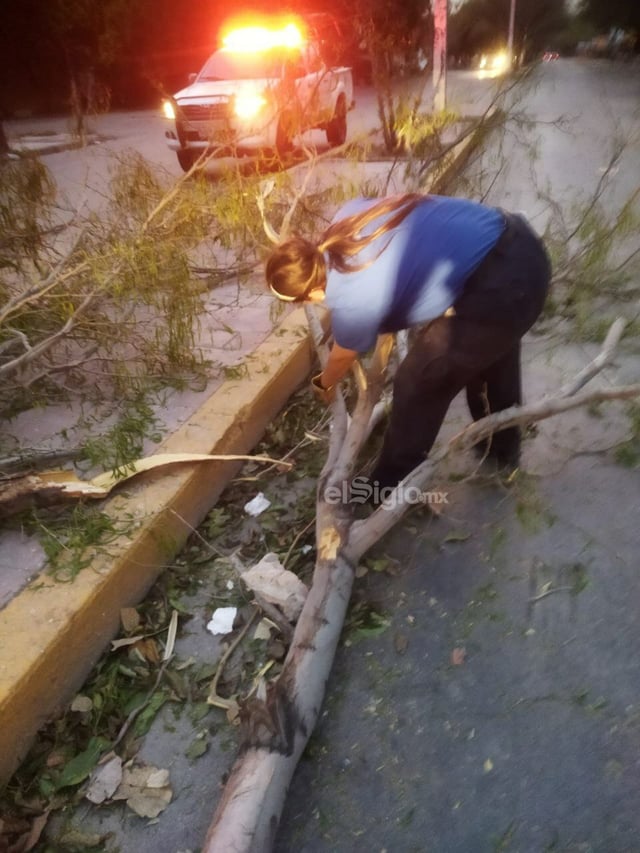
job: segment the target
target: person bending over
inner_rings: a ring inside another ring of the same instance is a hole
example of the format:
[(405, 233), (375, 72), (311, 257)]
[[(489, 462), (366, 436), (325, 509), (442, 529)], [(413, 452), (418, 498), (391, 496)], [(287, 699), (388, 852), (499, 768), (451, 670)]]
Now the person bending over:
[[(453, 398), (464, 388), (473, 420), (521, 403), (521, 339), (541, 313), (550, 282), (550, 263), (542, 242), (523, 217), (465, 199), (419, 194), (407, 194), (379, 199), (356, 198), (343, 206), (317, 243), (295, 235), (275, 247), (266, 262), (266, 280), (272, 292), (281, 300), (292, 302), (322, 302), (330, 310), (333, 343), (325, 368), (313, 382), (327, 403), (332, 399), (335, 388), (359, 355), (374, 347), (377, 336), (417, 326), (408, 354), (397, 371), (394, 382), (392, 411), (380, 456), (370, 478), (382, 488), (396, 485), (427, 457)], [(514, 468), (519, 465), (521, 435), (518, 426), (497, 432), (484, 447), (500, 467)]]

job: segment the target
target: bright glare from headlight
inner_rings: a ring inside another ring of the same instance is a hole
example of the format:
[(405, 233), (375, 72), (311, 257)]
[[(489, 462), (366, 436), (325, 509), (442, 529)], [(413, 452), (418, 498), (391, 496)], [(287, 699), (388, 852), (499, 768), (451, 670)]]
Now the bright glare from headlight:
[(506, 69), (508, 62), (507, 53), (503, 51), (494, 54), (491, 58), (491, 68), (497, 71), (501, 71)]
[(162, 105), (162, 110), (165, 117), (170, 120), (175, 120), (176, 116), (174, 105), (171, 101), (165, 100)]
[(237, 116), (242, 119), (250, 119), (255, 117), (263, 109), (267, 102), (266, 98), (262, 95), (255, 93), (244, 93), (236, 96), (234, 109)]

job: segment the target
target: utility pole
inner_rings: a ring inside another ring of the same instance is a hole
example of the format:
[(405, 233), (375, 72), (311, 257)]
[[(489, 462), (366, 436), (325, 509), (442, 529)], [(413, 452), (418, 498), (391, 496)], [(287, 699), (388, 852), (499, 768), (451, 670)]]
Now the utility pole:
[(510, 69), (513, 67), (513, 62), (514, 30), (515, 16), (516, 0), (510, 0), (510, 9), (508, 33), (507, 48), (508, 65)]
[(446, 81), (447, 59), (447, 28), (448, 0), (433, 0), (434, 28), (433, 73), (433, 113), (444, 111), (446, 107)]

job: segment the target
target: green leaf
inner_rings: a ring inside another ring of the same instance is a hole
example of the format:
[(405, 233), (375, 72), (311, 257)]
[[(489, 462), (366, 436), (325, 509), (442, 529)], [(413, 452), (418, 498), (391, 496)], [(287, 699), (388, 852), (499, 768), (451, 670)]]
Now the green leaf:
[(185, 752), (187, 758), (194, 760), (202, 756), (207, 752), (209, 745), (208, 741), (203, 737), (197, 737), (190, 745)]
[(467, 540), (471, 537), (471, 533), (467, 531), (461, 529), (459, 530), (452, 530), (443, 538), (443, 543), (452, 542), (462, 542)]
[(375, 637), (380, 635), (388, 629), (391, 623), (391, 619), (373, 611), (366, 613), (366, 618), (354, 629), (353, 634), (354, 639), (361, 639)]
[(389, 565), (389, 559), (385, 557), (380, 558), (376, 558), (372, 559), (366, 561), (366, 565), (374, 572), (384, 572)]
[(213, 707), (207, 702), (199, 702), (192, 705), (189, 712), (189, 716), (194, 724), (200, 721), (210, 713)]
[(147, 733), (152, 723), (160, 708), (164, 705), (168, 698), (164, 693), (160, 692), (153, 695), (148, 704), (136, 719), (133, 731), (135, 736), (139, 737)]
[(78, 784), (88, 777), (97, 764), (102, 753), (109, 747), (110, 743), (107, 739), (100, 737), (95, 737), (90, 740), (89, 744), (85, 750), (77, 755), (66, 764), (62, 771), (57, 783), (57, 788), (63, 788), (69, 786)]

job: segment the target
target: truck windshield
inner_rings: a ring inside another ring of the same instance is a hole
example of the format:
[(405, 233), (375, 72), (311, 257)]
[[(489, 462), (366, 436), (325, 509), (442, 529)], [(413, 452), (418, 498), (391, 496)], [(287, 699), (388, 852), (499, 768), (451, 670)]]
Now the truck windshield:
[(214, 53), (206, 63), (198, 76), (198, 81), (209, 80), (231, 80), (281, 77), (283, 55), (281, 51), (234, 52), (226, 50), (219, 50)]

